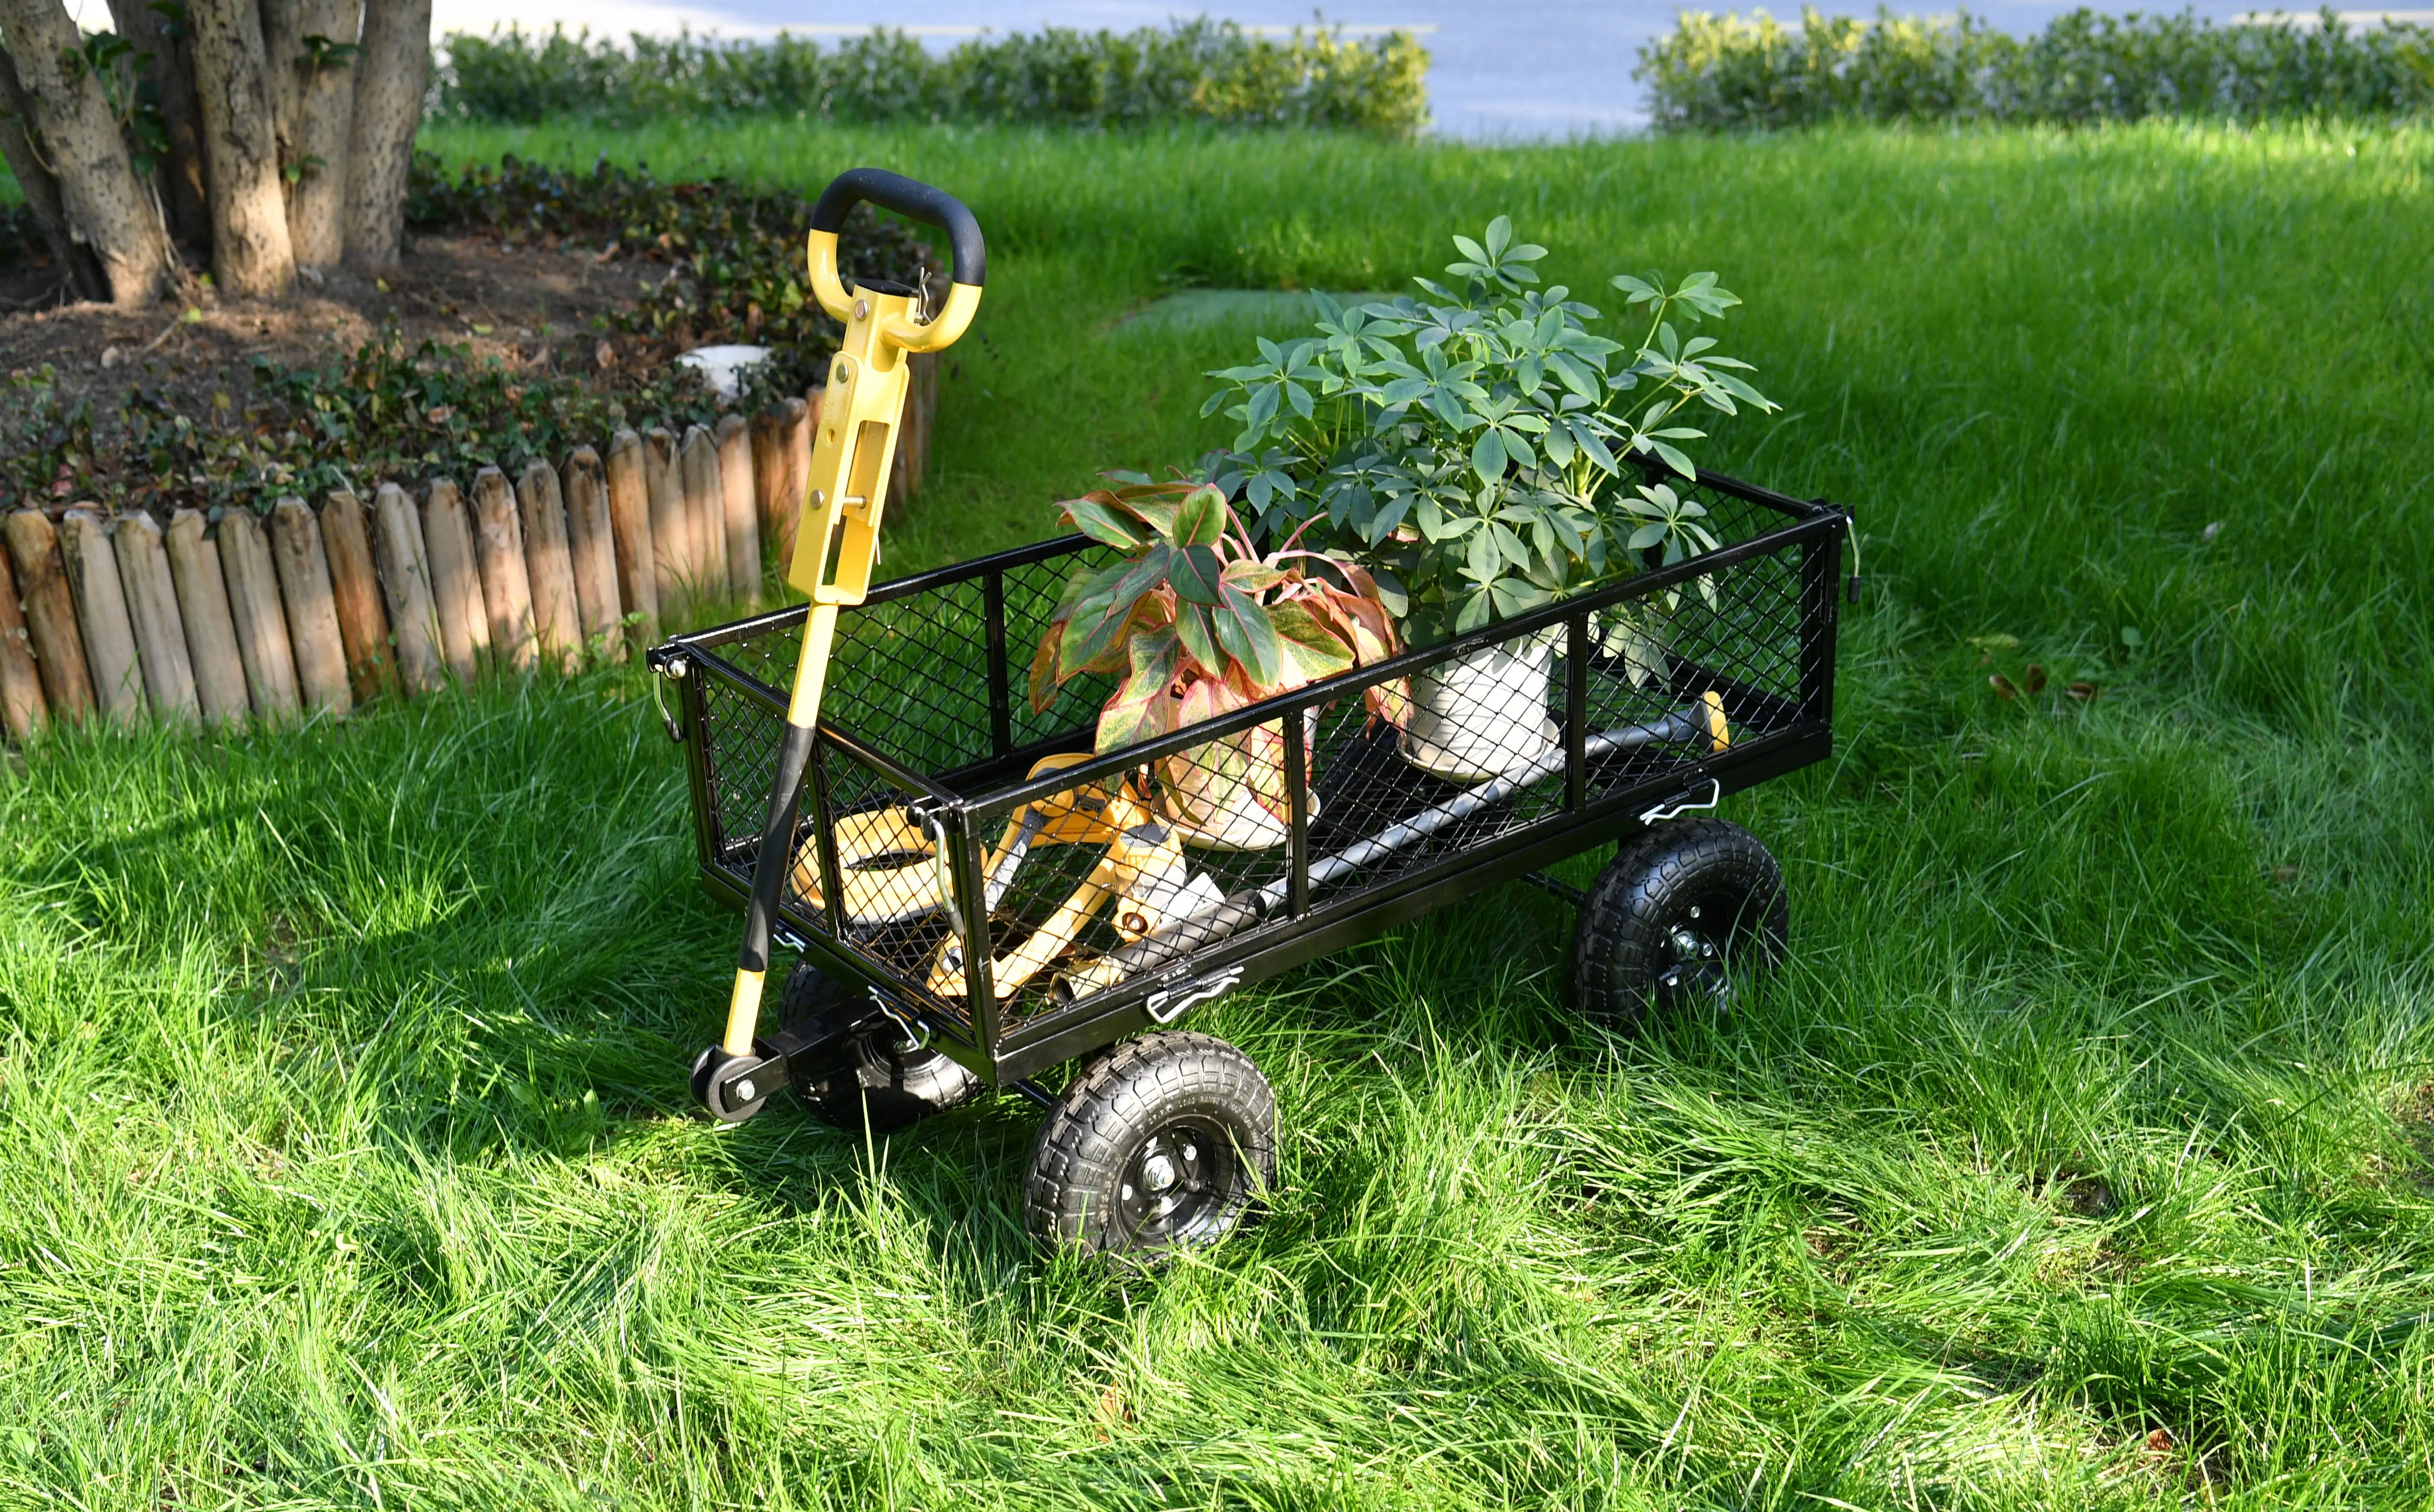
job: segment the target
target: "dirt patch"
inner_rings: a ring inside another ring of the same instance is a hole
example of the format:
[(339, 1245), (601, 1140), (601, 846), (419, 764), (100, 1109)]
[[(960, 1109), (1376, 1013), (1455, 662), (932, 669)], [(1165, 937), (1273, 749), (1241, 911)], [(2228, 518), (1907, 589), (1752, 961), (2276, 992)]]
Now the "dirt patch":
[(65, 303), (65, 284), (52, 269), (22, 264), (0, 277), (0, 369), (15, 377), (52, 367), (61, 402), (90, 401), (96, 415), (111, 410), (139, 384), (202, 413), (221, 391), (237, 402), (255, 359), (291, 367), (325, 365), (375, 339), (391, 322), (410, 348), (427, 339), (468, 348), (475, 360), (496, 357), (515, 370), (584, 374), (600, 371), (600, 342), (630, 359), (642, 344), (595, 331), (595, 321), (627, 308), (671, 275), (669, 268), (572, 247), (507, 246), (488, 239), (419, 237), (399, 268), (378, 277), (349, 269), (330, 270), (282, 303), (222, 299), (196, 284), (182, 300), (129, 314), (106, 305)]

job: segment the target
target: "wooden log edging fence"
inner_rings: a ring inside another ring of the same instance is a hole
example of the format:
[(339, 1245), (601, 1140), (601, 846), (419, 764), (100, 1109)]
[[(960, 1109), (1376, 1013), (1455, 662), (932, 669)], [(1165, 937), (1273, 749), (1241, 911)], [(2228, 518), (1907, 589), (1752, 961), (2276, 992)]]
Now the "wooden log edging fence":
[[(167, 522), (87, 502), (12, 510), (0, 519), (0, 737), (23, 744), (57, 722), (155, 721), (198, 728), (281, 722), (311, 714), (338, 719), (386, 692), (420, 698), (493, 670), (573, 672), (658, 640), (665, 614), (707, 601), (761, 602), (764, 549), (786, 572), (823, 391), (756, 416), (728, 414), (711, 427), (621, 429), (601, 449), (577, 445), (557, 464), (535, 458), (514, 478), (487, 466), (467, 482), (436, 476), (416, 495), (386, 482), (367, 501), (342, 489), (317, 502), (282, 496), (264, 513), (230, 509), (214, 523), (185, 508)], [(901, 433), (891, 505), (919, 485), (934, 424), (935, 359), (922, 358)]]

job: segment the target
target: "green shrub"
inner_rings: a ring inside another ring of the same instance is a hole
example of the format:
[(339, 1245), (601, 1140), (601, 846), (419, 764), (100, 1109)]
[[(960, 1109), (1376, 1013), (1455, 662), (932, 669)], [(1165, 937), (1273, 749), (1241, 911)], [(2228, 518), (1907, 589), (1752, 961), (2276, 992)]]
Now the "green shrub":
[(1057, 29), (965, 42), (941, 58), (900, 31), (883, 29), (828, 45), (782, 33), (766, 42), (634, 36), (627, 46), (554, 28), (545, 38), (517, 29), (449, 36), (437, 77), (441, 117), (517, 122), (584, 118), (615, 122), (707, 113), (796, 113), (849, 120), (943, 119), (1112, 126), (1187, 120), (1245, 125), (1336, 126), (1408, 135), (1425, 123), (1427, 52), (1406, 32), (1352, 41), (1321, 26), (1272, 41), (1206, 18), (1123, 34)]
[(2108, 16), (2083, 8), (2059, 16), (2040, 34), (2017, 39), (1963, 11), (1951, 17), (1899, 17), (1881, 8), (1873, 21), (1804, 11), (1798, 27), (1786, 27), (1761, 9), (1748, 16), (1683, 12), (1673, 33), (1643, 47), (1636, 76), (1650, 86), (1654, 123), (1669, 130), (1796, 127), (1832, 120), (1933, 120), (2078, 123), (2178, 115), (2250, 120), (2293, 115), (2387, 116), (2424, 112), (2434, 100), (2434, 28), (2407, 24), (2352, 29), (2328, 9), (2313, 26), (2280, 13), (2269, 24), (2219, 25), (2191, 14)]

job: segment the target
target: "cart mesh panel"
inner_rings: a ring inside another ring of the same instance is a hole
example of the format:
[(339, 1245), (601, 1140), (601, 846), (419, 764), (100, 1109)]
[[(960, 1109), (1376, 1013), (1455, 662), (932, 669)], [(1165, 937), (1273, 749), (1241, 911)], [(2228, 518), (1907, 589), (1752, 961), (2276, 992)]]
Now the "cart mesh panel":
[[(1804, 599), (1802, 546), (1788, 538), (1658, 591), (1622, 586), (1575, 600), (1556, 621), (1402, 670), (1278, 699), (1277, 718), (1142, 762), (1095, 761), (1088, 777), (1012, 813), (1003, 800), (1051, 752), (1088, 754), (1111, 678), (1079, 676), (1036, 711), (1028, 697), (1031, 658), (1071, 576), (1113, 560), (1106, 547), (1046, 545), (874, 590), (871, 603), (841, 613), (812, 774), (808, 776), (781, 916), (850, 949), (901, 997), (968, 1031), (967, 954), (987, 959), (1000, 1034), (1219, 941), (1293, 927), (1290, 916), (1453, 867), (1470, 853), (1534, 829), (1548, 834), (1607, 799), (1687, 791), (1727, 749), (1816, 726), (1803, 673), (1831, 663), (1803, 654), (1805, 634), (1830, 657), (1831, 603)], [(703, 780), (695, 799), (707, 862), (734, 892), (748, 888), (802, 631), (800, 609), (686, 638), (700, 666), (688, 732)], [(1728, 484), (1675, 484), (1726, 548), (1778, 531), (1798, 506)], [(967, 858), (986, 900), (967, 921), (957, 906)], [(1720, 706), (1730, 746), (1713, 744), (1713, 710)], [(968, 827), (969, 858), (939, 839)], [(1294, 875), (1296, 815), (1306, 869)]]

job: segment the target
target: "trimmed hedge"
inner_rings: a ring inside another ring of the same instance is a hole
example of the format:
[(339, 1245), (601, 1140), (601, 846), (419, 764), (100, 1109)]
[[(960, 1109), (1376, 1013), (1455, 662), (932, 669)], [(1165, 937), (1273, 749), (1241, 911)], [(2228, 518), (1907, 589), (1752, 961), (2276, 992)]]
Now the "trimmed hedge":
[(1882, 8), (1870, 22), (1804, 8), (1798, 27), (1785, 27), (1761, 9), (1748, 16), (1683, 13), (1673, 33), (1641, 48), (1636, 76), (1651, 88), (1653, 119), (1660, 128), (1676, 130), (1801, 127), (1832, 120), (2084, 123), (2170, 114), (2238, 120), (2296, 116), (2385, 117), (2423, 113), (2434, 103), (2434, 28), (2414, 25), (2350, 28), (2327, 8), (2314, 26), (2281, 14), (2269, 24), (2220, 25), (2190, 14), (2111, 16), (2082, 8), (2058, 16), (2044, 31), (2022, 40), (1972, 16), (1900, 17)]
[(1206, 18), (1123, 34), (1062, 29), (967, 42), (939, 57), (901, 31), (883, 29), (827, 45), (783, 33), (767, 42), (633, 36), (629, 47), (557, 28), (544, 38), (512, 28), (489, 35), (451, 34), (436, 76), (439, 115), (521, 123), (576, 117), (623, 122), (704, 113), (796, 113), (864, 121), (946, 119), (1104, 126), (1194, 121), (1240, 125), (1330, 126), (1409, 135), (1426, 123), (1427, 52), (1406, 32), (1352, 40), (1321, 26), (1272, 41)]

